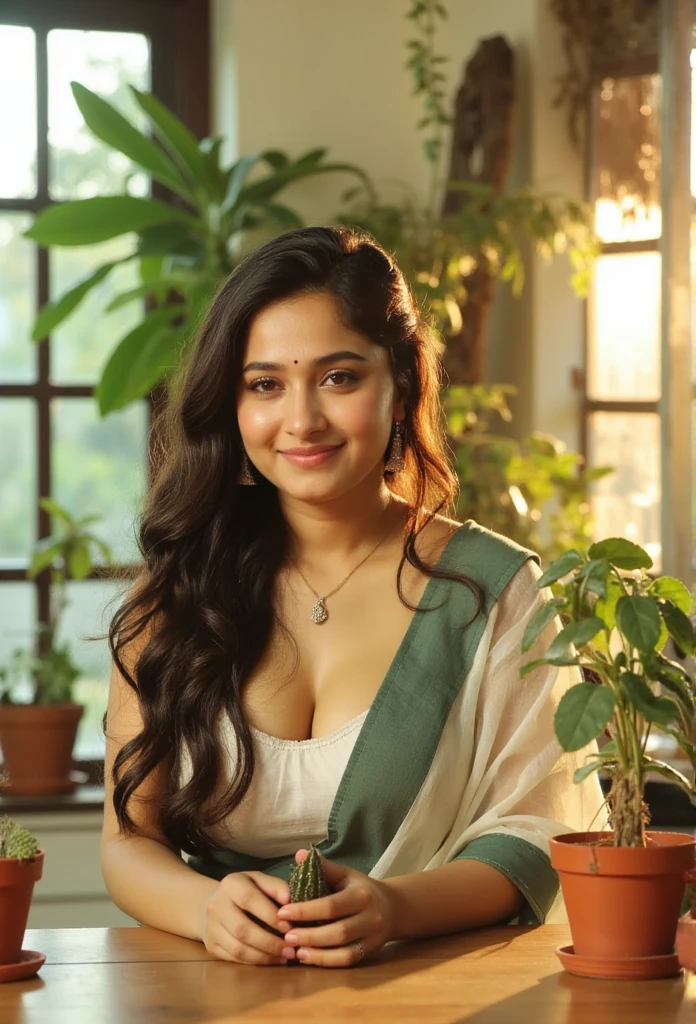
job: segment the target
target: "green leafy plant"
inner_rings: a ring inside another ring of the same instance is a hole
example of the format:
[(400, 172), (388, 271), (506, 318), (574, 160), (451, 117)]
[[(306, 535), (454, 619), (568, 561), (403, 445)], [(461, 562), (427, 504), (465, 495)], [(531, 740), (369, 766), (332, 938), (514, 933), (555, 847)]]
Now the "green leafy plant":
[(97, 561), (110, 566), (113, 560), (110, 547), (89, 529), (101, 518), (97, 514), (75, 518), (64, 508), (50, 498), (41, 498), (40, 507), (54, 518), (55, 532), (36, 543), (28, 573), (29, 578), (34, 579), (42, 572), (49, 571), (51, 575), (51, 605), (49, 623), (38, 629), (35, 649), (28, 650), (19, 648), (13, 652), (8, 665), (0, 670), (0, 703), (14, 703), (13, 695), (24, 680), (30, 680), (32, 689), (31, 704), (47, 704), (69, 702), (73, 700), (73, 687), (80, 673), (71, 656), (69, 642), (58, 642), (60, 623), (68, 602), (67, 587), (68, 580), (83, 580), (91, 574)]
[(587, 764), (576, 771), (576, 782), (601, 769), (612, 777), (608, 803), (616, 847), (646, 846), (644, 788), (647, 776), (655, 773), (680, 786), (691, 798), (693, 789), (689, 780), (674, 767), (647, 754), (647, 742), (653, 728), (674, 738), (693, 768), (696, 762), (691, 736), (694, 714), (694, 683), (685, 669), (662, 652), (669, 637), (687, 654), (693, 655), (696, 647), (695, 629), (689, 617), (693, 601), (686, 585), (672, 577), (651, 578), (652, 559), (644, 549), (623, 538), (609, 538), (592, 545), (585, 554), (569, 549), (540, 578), (538, 586), (557, 585), (557, 595), (536, 613), (525, 632), (522, 648), (525, 653), (558, 613), (565, 624), (542, 657), (526, 664), (521, 671), (523, 676), (539, 664), (578, 665), (589, 677), (566, 692), (557, 707), (554, 723), (557, 738), (564, 751), (578, 751), (607, 731), (610, 741), (588, 756)]
[[(476, 181), (444, 181), (443, 160), (445, 131), (454, 120), (446, 100), (444, 66), (448, 59), (435, 51), (436, 21), (447, 18), (447, 9), (440, 0), (414, 0), (405, 17), (412, 22), (416, 36), (406, 43), (409, 55), (406, 65), (412, 75), (414, 95), (421, 97), (424, 115), (416, 126), (423, 136), (423, 152), (429, 171), (428, 199), (424, 205), (407, 188), (400, 198), (386, 199), (370, 184), (360, 183), (346, 191), (339, 221), (363, 228), (394, 253), (422, 308), (429, 312), (434, 325), (444, 338), (457, 335), (463, 326), (462, 310), (468, 300), (467, 278), (480, 268), (493, 277), (510, 282), (515, 296), (522, 292), (525, 275), (523, 249), (526, 240), (531, 240), (537, 254), (548, 260), (555, 254), (567, 253), (572, 269), (570, 283), (578, 295), (586, 295), (590, 269), (599, 250), (588, 205), (560, 195), (523, 188), (500, 192), (491, 185)], [(461, 192), (465, 201), (459, 214), (441, 214), (439, 210), (443, 189)]]
[(370, 189), (365, 174), (353, 165), (326, 162), (326, 149), (314, 149), (294, 159), (278, 149), (246, 155), (228, 167), (221, 162), (221, 138), (198, 140), (174, 114), (155, 97), (131, 87), (132, 96), (146, 116), (153, 138), (139, 130), (114, 107), (78, 82), (72, 82), (73, 95), (88, 128), (97, 138), (121, 153), (169, 191), (170, 199), (139, 197), (126, 194), (77, 200), (50, 206), (38, 214), (26, 235), (43, 247), (91, 245), (126, 234), (135, 236), (132, 251), (120, 260), (105, 263), (63, 295), (44, 306), (33, 328), (35, 342), (47, 337), (119, 263), (137, 261), (141, 284), (115, 296), (105, 313), (130, 303), (149, 304), (140, 322), (119, 341), (107, 361), (95, 392), (102, 415), (120, 408), (146, 394), (175, 368), (212, 296), (237, 263), (266, 234), (303, 225), (297, 212), (277, 200), (280, 193), (294, 182), (317, 175), (340, 172), (355, 175)]
[(7, 816), (0, 816), (0, 859), (8, 858), (22, 860), (32, 860), (39, 851), (39, 845), (37, 840), (30, 831), (23, 826), (16, 824)]
[(569, 450), (556, 437), (536, 432), (520, 440), (494, 432), (491, 423), (493, 417), (508, 423), (512, 417), (507, 398), (517, 391), (509, 385), (474, 385), (448, 388), (444, 396), (444, 408), (450, 442), (460, 483), (457, 514), (462, 521), (470, 518), (538, 552), (546, 565), (571, 547), (585, 547), (592, 542), (592, 521), (590, 515), (589, 488), (593, 482), (612, 472), (609, 467), (586, 468), (582, 455)]

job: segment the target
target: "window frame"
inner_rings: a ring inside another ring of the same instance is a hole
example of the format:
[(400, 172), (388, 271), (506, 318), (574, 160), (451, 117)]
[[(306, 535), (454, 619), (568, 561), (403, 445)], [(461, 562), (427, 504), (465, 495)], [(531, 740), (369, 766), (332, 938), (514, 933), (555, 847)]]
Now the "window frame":
[[(685, 518), (691, 519), (690, 503), (684, 493), (685, 487), (683, 437), (667, 442), (673, 419), (670, 403), (674, 395), (674, 374), (669, 371), (672, 360), (670, 340), (680, 316), (669, 293), (670, 243), (674, 229), (675, 205), (664, 198), (670, 195), (664, 181), (669, 172), (666, 166), (671, 100), (666, 97), (667, 90), (674, 87), (673, 77), (665, 65), (664, 49), (667, 33), (663, 24), (662, 50), (659, 54), (637, 57), (594, 69), (591, 98), (588, 107), (588, 124), (585, 169), (585, 194), (592, 209), (596, 200), (597, 141), (596, 128), (599, 117), (599, 97), (602, 81), (607, 77), (615, 79), (660, 74), (663, 89), (660, 113), (660, 129), (662, 161), (661, 203), (662, 213), (661, 233), (657, 238), (624, 242), (601, 243), (600, 255), (658, 252), (661, 256), (660, 289), (662, 303), (659, 342), (662, 365), (659, 398), (652, 400), (606, 400), (591, 398), (588, 392), (588, 373), (590, 354), (589, 304), (585, 302), (584, 325), (583, 368), (576, 381), (581, 387), (581, 423), (580, 432), (581, 452), (590, 465), (589, 450), (590, 417), (595, 413), (652, 414), (659, 417), (661, 442), (660, 475), (660, 541), (662, 549), (661, 573), (679, 576), (687, 585), (691, 585), (694, 566), (683, 539), (679, 549), (672, 542), (673, 521), (678, 521), (683, 534)], [(680, 509), (672, 509), (671, 495), (678, 497)], [(684, 486), (674, 486), (680, 475)]]
[[(37, 191), (33, 198), (0, 198), (0, 213), (36, 213), (54, 203), (48, 192), (49, 157), (48, 134), (48, 32), (55, 29), (136, 32), (147, 35), (151, 46), (152, 91), (183, 120), (199, 139), (208, 136), (210, 129), (210, 0), (123, 0), (119, 5), (96, 5), (93, 0), (37, 0), (29, 6), (25, 0), (4, 0), (0, 14), (0, 24), (32, 28), (36, 39)], [(37, 540), (50, 535), (50, 516), (38, 506), (39, 497), (51, 495), (51, 458), (52, 436), (50, 417), (51, 402), (58, 398), (76, 398), (94, 401), (92, 385), (58, 384), (50, 382), (50, 338), (37, 344), (37, 377), (33, 383), (10, 383), (0, 378), (0, 401), (25, 397), (34, 401), (36, 413), (36, 480), (35, 507)], [(33, 581), (29, 580), (26, 569), (5, 567), (0, 562), (0, 583), (29, 582), (35, 585), (37, 625), (48, 623), (51, 593), (50, 573), (46, 570)], [(49, 251), (35, 246), (36, 312), (49, 300)], [(109, 577), (132, 577), (136, 566), (120, 565), (109, 571)], [(106, 574), (97, 568), (88, 579), (100, 579)], [(163, 195), (162, 187), (153, 182), (153, 195)], [(158, 402), (150, 395), (150, 410)]]

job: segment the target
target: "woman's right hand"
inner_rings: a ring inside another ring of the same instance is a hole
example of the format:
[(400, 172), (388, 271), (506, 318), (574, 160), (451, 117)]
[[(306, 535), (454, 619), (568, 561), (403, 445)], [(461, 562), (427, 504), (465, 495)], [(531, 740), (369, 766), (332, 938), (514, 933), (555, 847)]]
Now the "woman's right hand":
[(203, 909), (201, 929), (202, 940), (208, 952), (221, 959), (243, 964), (264, 965), (281, 965), (295, 958), (295, 949), (285, 945), (282, 939), (251, 919), (248, 915), (252, 915), (275, 931), (287, 932), (291, 926), (288, 922), (280, 922), (277, 916), (278, 905), (290, 903), (289, 885), (280, 879), (255, 871), (230, 873), (222, 879)]

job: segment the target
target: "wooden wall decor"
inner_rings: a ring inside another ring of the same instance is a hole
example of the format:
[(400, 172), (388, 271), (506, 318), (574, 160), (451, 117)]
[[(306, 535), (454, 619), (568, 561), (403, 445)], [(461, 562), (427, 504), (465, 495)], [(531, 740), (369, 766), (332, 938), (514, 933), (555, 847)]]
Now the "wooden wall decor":
[[(465, 181), (490, 185), (497, 194), (502, 192), (508, 175), (514, 143), (515, 85), (515, 65), (514, 52), (504, 37), (498, 35), (482, 40), (474, 54), (465, 66), (463, 80), (456, 96), (448, 180), (452, 182)], [(461, 309), (463, 323), (460, 332), (448, 338), (445, 356), (445, 368), (452, 384), (482, 383), (486, 374), (486, 334), (495, 285), (494, 279), (484, 266), (479, 267), (461, 279), (469, 297)], [(449, 190), (445, 194), (442, 210), (443, 215), (459, 215), (465, 212), (467, 200), (466, 192)]]

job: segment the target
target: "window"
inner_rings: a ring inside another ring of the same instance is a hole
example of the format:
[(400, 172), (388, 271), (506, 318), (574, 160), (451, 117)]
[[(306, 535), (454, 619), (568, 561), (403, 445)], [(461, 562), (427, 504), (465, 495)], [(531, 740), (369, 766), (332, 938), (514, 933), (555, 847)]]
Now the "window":
[[(41, 251), (22, 236), (35, 212), (52, 202), (123, 191), (144, 195), (151, 183), (122, 157), (94, 139), (84, 126), (69, 86), (75, 79), (116, 104), (130, 117), (137, 116), (126, 85), (154, 91), (202, 138), (208, 130), (207, 4), (186, 0), (146, 0), (99, 6), (88, 0), (42, 0), (33, 4), (5, 2), (0, 13), (0, 91), (13, 99), (0, 105), (0, 133), (4, 153), (0, 168), (0, 540), (0, 666), (15, 647), (31, 644), (37, 623), (47, 622), (50, 597), (48, 573), (35, 582), (27, 580), (26, 571), (35, 540), (51, 532), (49, 517), (38, 509), (38, 496), (50, 495), (75, 514), (99, 513), (102, 518), (96, 529), (112, 548), (124, 578), (138, 555), (132, 524), (147, 485), (149, 402), (140, 402), (101, 421), (92, 393), (107, 353), (139, 318), (135, 304), (101, 316), (110, 296), (135, 273), (126, 263), (92, 293), (93, 302), (62, 323), (47, 341), (36, 347), (29, 339), (37, 309), (89, 273), (91, 268), (129, 245), (121, 238), (95, 247)], [(87, 708), (75, 746), (78, 758), (100, 758), (104, 752), (100, 723), (105, 704), (108, 663), (107, 646), (79, 639), (106, 630), (105, 606), (123, 590), (123, 582), (101, 579), (98, 571), (87, 581), (69, 583), (69, 605), (61, 627), (84, 674), (75, 695)]]
[[(665, 419), (674, 396), (663, 392), (661, 359), (664, 318), (661, 308), (665, 285), (662, 279), (663, 245), (662, 175), (664, 122), (663, 78), (658, 73), (657, 61), (643, 61), (598, 75), (590, 118), (589, 191), (602, 250), (595, 267), (587, 314), (584, 419), (584, 447), (591, 465), (612, 465), (617, 471), (594, 485), (593, 504), (597, 537), (624, 535), (648, 549), (657, 569), (674, 573), (689, 581), (692, 567), (690, 551), (664, 566), (665, 528), (670, 529), (668, 512), (677, 521), (691, 520), (694, 510), (677, 508), (664, 498), (675, 469), (668, 455), (669, 446), (696, 453), (696, 446), (682, 428), (676, 433), (671, 423), (668, 446)], [(686, 487), (678, 500), (683, 504), (692, 501)], [(674, 216), (674, 208), (665, 211), (665, 218)], [(670, 320), (667, 334), (673, 344), (671, 325)]]

